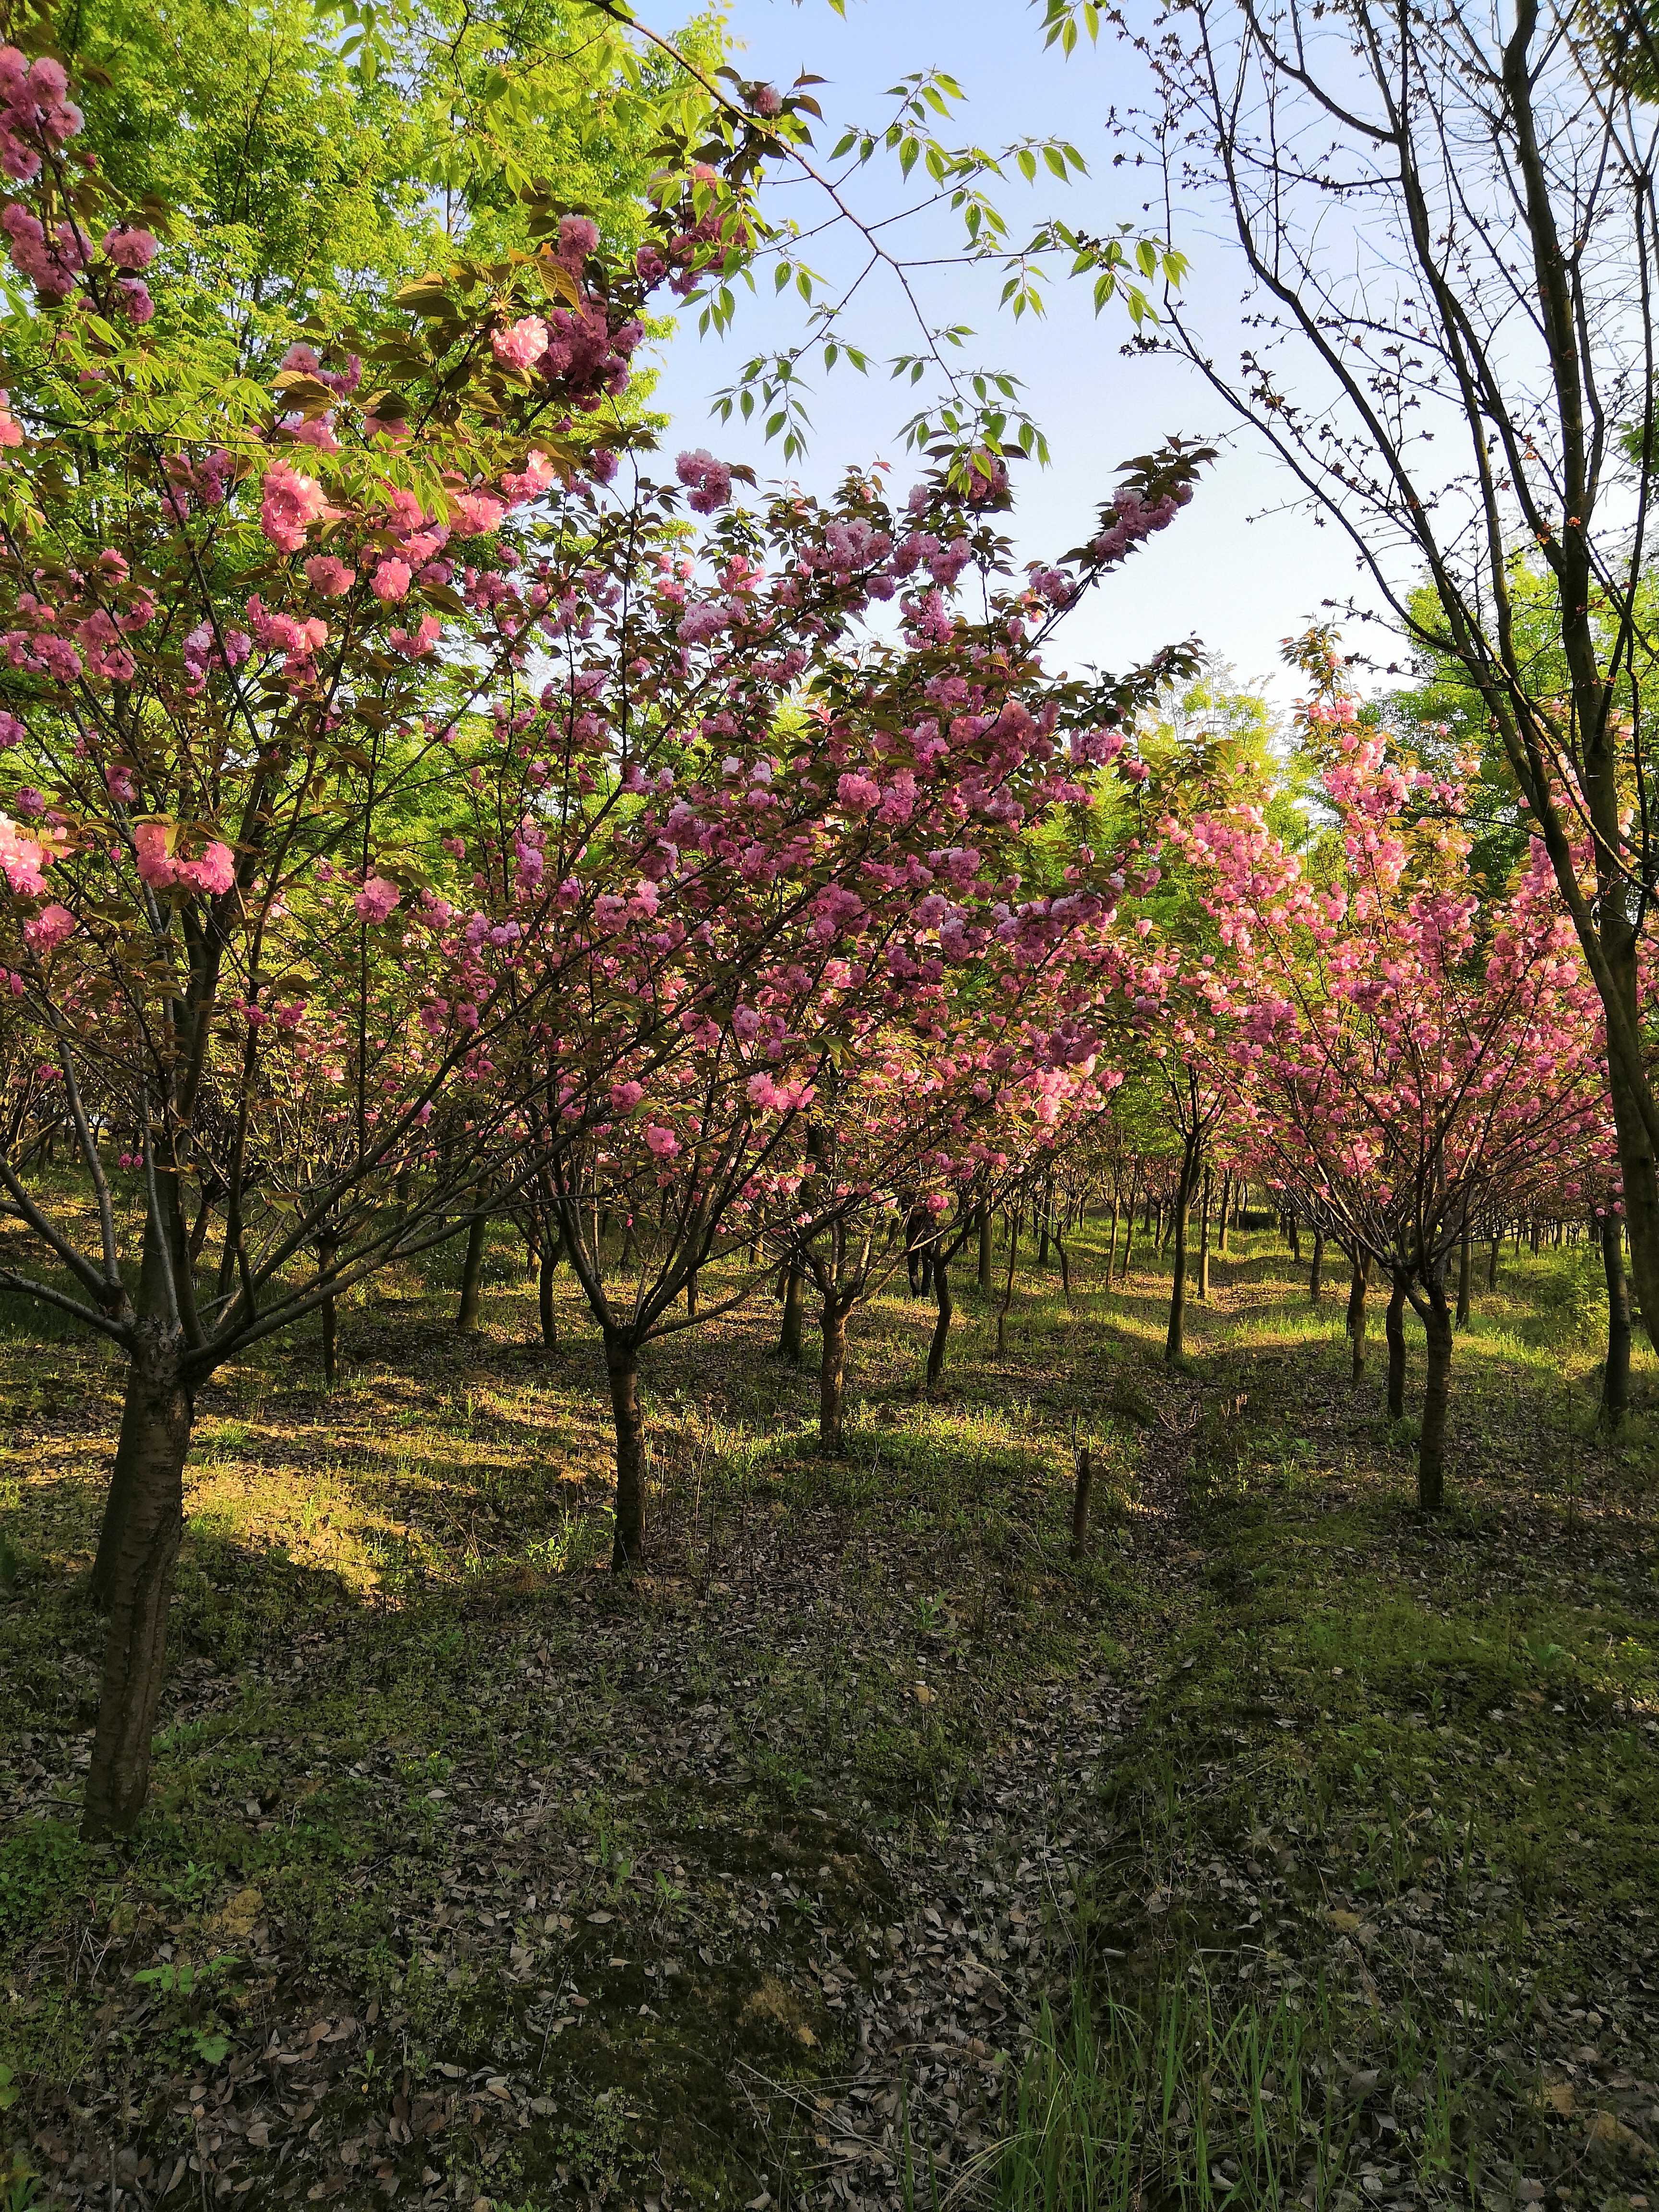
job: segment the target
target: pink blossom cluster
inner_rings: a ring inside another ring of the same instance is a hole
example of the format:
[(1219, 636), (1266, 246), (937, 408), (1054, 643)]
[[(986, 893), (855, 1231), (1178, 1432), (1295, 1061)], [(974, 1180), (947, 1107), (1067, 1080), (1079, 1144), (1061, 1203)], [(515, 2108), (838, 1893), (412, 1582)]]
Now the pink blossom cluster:
[(67, 99), (68, 80), (62, 64), (50, 57), (39, 57), (31, 64), (15, 46), (0, 46), (0, 171), (18, 182), (30, 182), (40, 174), (43, 150), (60, 147), (82, 130), (83, 119), (80, 109)]

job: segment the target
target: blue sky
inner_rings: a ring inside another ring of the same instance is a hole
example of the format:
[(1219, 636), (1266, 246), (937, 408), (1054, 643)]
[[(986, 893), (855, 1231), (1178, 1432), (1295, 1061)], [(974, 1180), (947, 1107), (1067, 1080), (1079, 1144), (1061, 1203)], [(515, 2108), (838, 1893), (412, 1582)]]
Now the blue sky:
[[(997, 279), (949, 265), (917, 277), (926, 309), (937, 319), (975, 325), (974, 361), (1014, 373), (1051, 441), (1052, 466), (1021, 469), (1013, 533), (1022, 558), (1055, 555), (1079, 543), (1124, 461), (1173, 432), (1224, 442), (1223, 455), (1177, 526), (1141, 551), (1068, 627), (1069, 659), (1121, 668), (1189, 631), (1283, 700), (1294, 686), (1278, 669), (1279, 641), (1359, 588), (1352, 553), (1308, 514), (1289, 510), (1290, 483), (1191, 371), (1168, 358), (1123, 356), (1128, 321), (1115, 306), (1096, 319), (1085, 284), (1054, 286), (1047, 317), (1016, 322), (996, 308)], [(942, 66), (959, 82), (968, 100), (941, 137), (993, 147), (1030, 135), (1065, 137), (1085, 156), (1091, 174), (1066, 187), (1045, 176), (1030, 188), (1013, 173), (996, 196), (1015, 235), (1047, 214), (1101, 230), (1142, 217), (1143, 191), (1133, 166), (1115, 166), (1108, 112), (1133, 103), (1140, 81), (1133, 55), (1109, 35), (1067, 59), (1042, 46), (1037, 16), (1022, 0), (850, 0), (842, 21), (821, 0), (732, 0), (728, 16), (742, 71), (786, 85), (804, 67), (822, 75), (827, 150), (841, 122), (884, 123), (891, 107), (884, 91), (910, 70)], [(675, 438), (778, 476), (784, 465), (753, 429), (709, 421), (708, 400), (751, 353), (786, 343), (800, 327), (793, 306), (777, 307), (769, 295), (744, 295), (737, 327), (726, 340), (699, 339), (690, 316), (663, 359), (659, 395), (673, 416)], [(863, 379), (844, 369), (815, 379), (813, 450), (789, 472), (811, 487), (827, 487), (848, 464), (890, 458), (900, 485), (908, 480), (898, 430), (913, 403), (882, 371)], [(1221, 229), (1194, 208), (1185, 244), (1194, 258), (1186, 294), (1224, 360), (1235, 351), (1242, 270)], [(849, 333), (877, 355), (903, 350), (913, 329), (895, 285), (874, 283), (849, 318)], [(874, 167), (852, 188), (861, 213), (879, 217), (903, 204), (895, 168)], [(845, 231), (815, 242), (806, 257), (828, 276), (851, 275), (854, 236)], [(771, 200), (806, 222), (822, 216), (808, 186)], [(642, 0), (641, 17), (665, 31), (684, 15), (664, 0)], [(945, 247), (949, 233), (916, 231)], [(1380, 644), (1352, 629), (1350, 642)]]

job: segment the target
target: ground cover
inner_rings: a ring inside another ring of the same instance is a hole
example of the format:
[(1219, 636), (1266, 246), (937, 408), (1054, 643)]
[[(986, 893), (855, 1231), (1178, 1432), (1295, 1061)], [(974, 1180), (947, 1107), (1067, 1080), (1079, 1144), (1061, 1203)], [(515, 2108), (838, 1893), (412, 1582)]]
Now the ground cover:
[[(0, 2065), (16, 2202), (553, 2204), (1471, 2203), (1641, 2205), (1659, 2130), (1655, 1978), (1659, 1679), (1655, 1372), (1616, 1444), (1595, 1436), (1595, 1283), (1583, 1250), (1510, 1254), (1456, 1352), (1452, 1512), (1430, 1525), (1412, 1511), (1410, 1432), (1382, 1418), (1380, 1355), (1355, 1385), (1335, 1300), (1313, 1309), (1281, 1243), (1263, 1230), (1219, 1261), (1181, 1372), (1164, 1370), (1159, 1267), (1105, 1291), (1103, 1235), (1078, 1240), (1069, 1309), (1054, 1273), (1022, 1272), (1000, 1358), (992, 1299), (963, 1298), (943, 1401), (920, 1395), (931, 1307), (890, 1297), (857, 1330), (848, 1457), (816, 1455), (811, 1383), (769, 1355), (776, 1312), (763, 1304), (655, 1349), (650, 1389), (653, 1572), (611, 1579), (599, 1348), (566, 1285), (551, 1353), (508, 1237), (495, 1244), (481, 1336), (453, 1330), (454, 1254), (343, 1314), (343, 1383), (325, 1395), (308, 1337), (231, 1368), (204, 1392), (155, 1801), (134, 1844), (85, 1847), (73, 1825), (91, 1723), (97, 1625), (81, 1593), (114, 1424), (113, 1368), (8, 1316), (0, 1566)], [(1095, 1516), (1084, 1557), (1069, 1551), (1073, 1452), (1086, 1440), (1096, 1459)]]

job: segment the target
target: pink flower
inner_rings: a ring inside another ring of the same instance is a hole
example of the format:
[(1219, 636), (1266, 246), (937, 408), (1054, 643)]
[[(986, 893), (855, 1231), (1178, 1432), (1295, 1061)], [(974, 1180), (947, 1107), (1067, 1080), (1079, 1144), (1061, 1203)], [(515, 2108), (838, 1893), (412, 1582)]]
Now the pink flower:
[(305, 573), (314, 591), (325, 598), (332, 599), (344, 595), (356, 580), (356, 572), (345, 562), (334, 556), (319, 554), (310, 557), (303, 564)]
[(412, 576), (411, 569), (406, 562), (394, 557), (380, 560), (371, 580), (371, 590), (382, 603), (389, 605), (403, 599), (409, 591)]
[(24, 935), (32, 950), (40, 957), (44, 957), (66, 939), (77, 927), (75, 917), (61, 904), (54, 902), (47, 906), (24, 925)]
[(567, 214), (561, 219), (559, 229), (558, 258), (578, 264), (584, 261), (598, 249), (599, 234), (596, 225), (590, 218), (574, 214)]
[(837, 796), (842, 806), (851, 811), (862, 811), (874, 806), (880, 801), (880, 787), (870, 778), (854, 773), (845, 773), (837, 781)]
[(492, 333), (491, 346), (495, 357), (506, 366), (527, 372), (545, 355), (550, 339), (547, 324), (537, 315), (527, 315), (507, 327)]
[(216, 896), (221, 895), (231, 889), (234, 879), (233, 856), (229, 848), (221, 842), (209, 843), (200, 860), (176, 863), (176, 878), (193, 890)]
[(9, 392), (0, 389), (0, 447), (16, 447), (24, 442), (24, 430), (9, 411)]
[(154, 888), (163, 888), (175, 881), (176, 871), (171, 851), (176, 837), (176, 825), (169, 821), (153, 819), (136, 823), (133, 829), (137, 872), (142, 881)]
[(261, 524), (265, 536), (283, 551), (297, 551), (304, 543), (309, 526), (325, 518), (330, 512), (322, 487), (313, 479), (301, 475), (280, 459), (270, 465), (263, 480)]
[(504, 503), (487, 495), (462, 494), (451, 496), (449, 506), (452, 526), (462, 537), (488, 535), (498, 527), (507, 512)]
[(55, 857), (44, 843), (25, 834), (4, 816), (0, 814), (0, 867), (12, 892), (20, 896), (39, 896), (46, 888), (43, 871)]
[(617, 1113), (623, 1115), (631, 1113), (644, 1096), (644, 1087), (636, 1081), (629, 1080), (617, 1083), (611, 1086), (609, 1094), (611, 1105)]
[(694, 512), (709, 514), (729, 502), (732, 492), (731, 468), (702, 448), (680, 453), (676, 461), (676, 472), (681, 483), (692, 489), (688, 504)]
[(680, 1141), (672, 1131), (659, 1125), (647, 1124), (643, 1133), (646, 1145), (655, 1157), (665, 1160), (677, 1155), (681, 1149)]
[(398, 885), (383, 877), (374, 875), (368, 878), (354, 901), (356, 911), (361, 919), (372, 925), (382, 924), (400, 902), (400, 893)]

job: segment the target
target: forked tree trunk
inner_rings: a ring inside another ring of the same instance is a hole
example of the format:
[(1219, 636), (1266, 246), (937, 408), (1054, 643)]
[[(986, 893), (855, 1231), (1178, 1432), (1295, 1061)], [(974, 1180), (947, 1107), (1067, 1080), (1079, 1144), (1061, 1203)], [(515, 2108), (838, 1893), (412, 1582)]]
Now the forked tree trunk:
[(1612, 1212), (1603, 1215), (1597, 1224), (1607, 1296), (1607, 1348), (1600, 1411), (1600, 1421), (1610, 1432), (1618, 1431), (1628, 1407), (1632, 1336), (1628, 1291), (1622, 1249), (1621, 1222)]
[(1387, 1399), (1389, 1417), (1395, 1420), (1404, 1419), (1407, 1368), (1407, 1350), (1403, 1316), (1407, 1297), (1407, 1276), (1403, 1269), (1394, 1270), (1391, 1291), (1385, 1315), (1385, 1332), (1388, 1351)]
[(1460, 1237), (1455, 1322), (1460, 1329), (1469, 1325), (1471, 1311), (1472, 1272), (1472, 1231), (1470, 1224), (1466, 1214)]
[(935, 1255), (933, 1270), (933, 1285), (937, 1310), (936, 1322), (929, 1348), (926, 1374), (926, 1391), (931, 1396), (939, 1389), (945, 1370), (948, 1337), (954, 1309), (949, 1279), (949, 1263), (941, 1249)]
[(978, 1218), (977, 1288), (981, 1294), (988, 1296), (994, 1288), (994, 1218), (989, 1206), (981, 1207)]
[(158, 1324), (144, 1323), (132, 1359), (122, 1438), (126, 1486), (125, 1504), (109, 1565), (108, 1615), (97, 1723), (83, 1815), (83, 1832), (89, 1838), (130, 1832), (140, 1816), (148, 1791), (154, 1728), (164, 1672), (166, 1626), (182, 1533), (182, 1471), (189, 1444), (194, 1410), (179, 1370), (179, 1340)]
[(1446, 1417), (1454, 1339), (1451, 1310), (1445, 1294), (1443, 1261), (1431, 1271), (1426, 1286), (1427, 1307), (1424, 1318), (1428, 1347), (1419, 1453), (1418, 1500), (1419, 1510), (1426, 1513), (1440, 1511), (1444, 1502), (1444, 1448)]
[(825, 1455), (840, 1456), (844, 1449), (843, 1418), (848, 1310), (851, 1302), (833, 1290), (823, 1296), (821, 1314), (821, 1346), (819, 1385), (819, 1446)]
[(487, 1219), (483, 1213), (475, 1214), (469, 1225), (462, 1273), (459, 1304), (456, 1324), (459, 1333), (473, 1334), (479, 1331), (482, 1278)]
[(638, 1346), (629, 1331), (609, 1328), (605, 1331), (605, 1347), (615, 1432), (617, 1476), (612, 1572), (622, 1572), (643, 1564), (645, 1527), (645, 1451), (643, 1417), (639, 1389)]
[(798, 1257), (792, 1255), (784, 1271), (782, 1309), (777, 1355), (798, 1368), (801, 1363), (805, 1275)]

